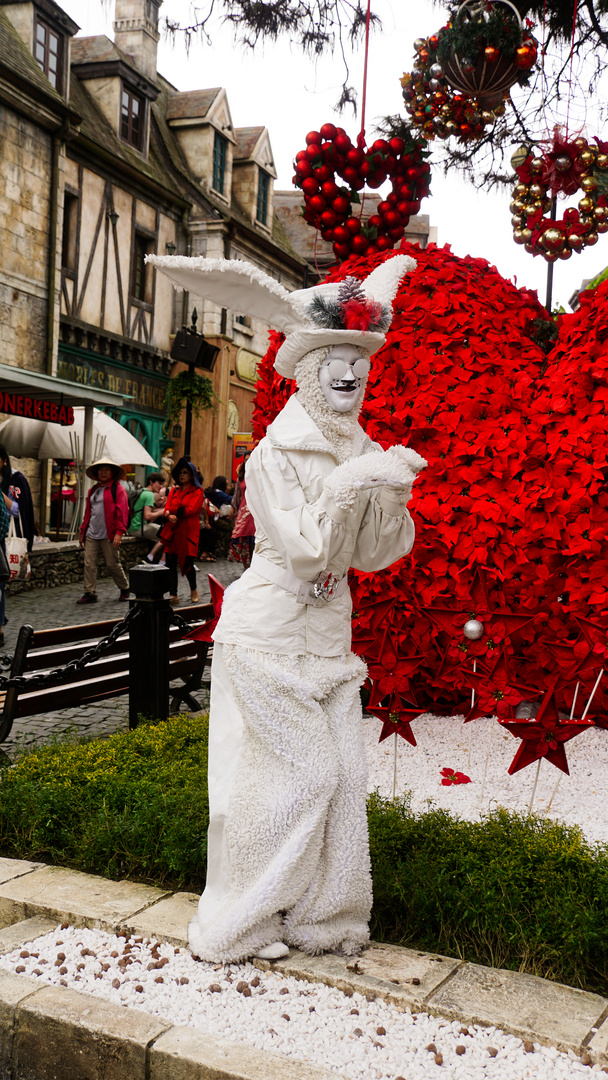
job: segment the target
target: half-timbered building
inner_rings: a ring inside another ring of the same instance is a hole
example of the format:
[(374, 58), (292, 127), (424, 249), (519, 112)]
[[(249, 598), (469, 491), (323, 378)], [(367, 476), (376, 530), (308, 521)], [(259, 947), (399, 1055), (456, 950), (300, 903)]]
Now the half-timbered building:
[[(256, 366), (266, 347), (268, 325), (185, 294), (175, 294), (167, 279), (145, 263), (147, 253), (177, 253), (249, 259), (291, 289), (303, 286), (307, 263), (296, 253), (273, 212), (273, 189), (276, 172), (267, 128), (234, 128), (225, 88), (180, 92), (157, 72), (158, 15), (162, 0), (116, 0), (114, 36), (76, 37), (78, 28), (54, 0), (0, 0), (0, 124), (3, 164), (0, 198), (0, 363), (49, 375), (107, 409), (136, 436), (158, 462), (170, 445), (178, 456), (184, 443), (179, 426), (167, 427), (165, 393), (169, 379), (181, 368), (170, 356), (176, 330), (190, 323), (196, 306), (199, 331), (220, 350), (211, 377), (217, 397), (216, 407), (193, 425), (192, 457), (207, 477), (230, 471), (233, 433), (250, 430)], [(50, 490), (43, 470), (40, 483), (41, 521)]]

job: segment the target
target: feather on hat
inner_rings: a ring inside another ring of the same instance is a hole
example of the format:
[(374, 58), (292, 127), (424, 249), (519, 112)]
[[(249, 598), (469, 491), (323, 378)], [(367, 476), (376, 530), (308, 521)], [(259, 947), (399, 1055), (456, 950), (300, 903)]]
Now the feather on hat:
[(233, 311), (262, 318), (287, 336), (275, 358), (275, 369), (283, 376), (293, 378), (297, 362), (307, 353), (318, 348), (346, 343), (355, 345), (368, 355), (375, 353), (383, 344), (392, 319), (392, 301), (402, 278), (417, 265), (409, 256), (396, 254), (361, 281), (350, 277), (339, 283), (328, 283), (290, 292), (260, 269), (245, 261), (176, 256), (147, 256), (146, 260), (168, 276), (176, 288), (204, 297)]

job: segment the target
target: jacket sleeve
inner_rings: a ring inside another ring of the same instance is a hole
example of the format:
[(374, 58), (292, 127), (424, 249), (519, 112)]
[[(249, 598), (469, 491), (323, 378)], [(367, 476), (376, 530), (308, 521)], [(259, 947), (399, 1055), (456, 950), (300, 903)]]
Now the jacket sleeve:
[(410, 552), (413, 546), (415, 537), (415, 528), (406, 505), (409, 495), (401, 496), (399, 492), (383, 487), (371, 491), (366, 511), (360, 526), (351, 562), (352, 568), (367, 572), (374, 572), (386, 568)]
[(128, 526), (128, 517), (129, 513), (128, 498), (126, 491), (122, 484), (118, 483), (116, 489), (116, 532), (123, 534), (127, 532)]
[(333, 560), (343, 545), (347, 512), (339, 508), (325, 491), (315, 503), (308, 503), (295, 469), (286, 455), (264, 440), (249, 459), (247, 478), (247, 503), (259, 530), (268, 538), (273, 548), (280, 553), (286, 567), (302, 581), (314, 580)]

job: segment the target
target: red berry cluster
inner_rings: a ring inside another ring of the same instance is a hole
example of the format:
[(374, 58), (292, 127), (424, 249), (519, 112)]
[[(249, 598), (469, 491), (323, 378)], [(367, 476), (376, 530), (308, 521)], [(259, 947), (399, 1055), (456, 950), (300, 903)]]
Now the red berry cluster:
[[(369, 149), (365, 147), (364, 138), (360, 135), (354, 145), (344, 130), (329, 123), (306, 135), (306, 149), (296, 154), (294, 184), (303, 191), (305, 200), (303, 218), (320, 231), (323, 239), (332, 243), (334, 252), (339, 261), (353, 255), (370, 254), (391, 249), (403, 236), (411, 215), (419, 212), (421, 199), (430, 193), (430, 166), (426, 161), (426, 141), (421, 138), (395, 136), (387, 140), (378, 138)], [(373, 189), (380, 187), (388, 177), (392, 182), (392, 189), (387, 198), (379, 203), (375, 214), (365, 221), (353, 215), (352, 204), (361, 202), (357, 193), (366, 186)], [(336, 176), (345, 181), (347, 186), (336, 183)]]

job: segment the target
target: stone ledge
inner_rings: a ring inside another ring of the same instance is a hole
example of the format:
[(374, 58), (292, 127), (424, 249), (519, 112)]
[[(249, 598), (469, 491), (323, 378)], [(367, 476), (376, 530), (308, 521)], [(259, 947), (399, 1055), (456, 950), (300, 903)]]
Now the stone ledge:
[[(293, 949), (287, 958), (276, 962), (254, 961), (261, 970), (273, 969), (285, 975), (383, 999), (397, 1005), (472, 1024), (495, 1026), (519, 1037), (577, 1054), (588, 1052), (594, 1062), (608, 1063), (608, 1000), (600, 996), (526, 974), (483, 967), (452, 958), (374, 942), (358, 959), (328, 955), (310, 957)], [(0, 870), (5, 876), (0, 895), (0, 954), (53, 928), (49, 919), (113, 931), (123, 929), (177, 945), (186, 944), (187, 924), (198, 900), (195, 893), (172, 893), (128, 882), (113, 882), (74, 871), (16, 860), (12, 875), (9, 860), (0, 860)], [(337, 1074), (296, 1063), (279, 1055), (267, 1055), (246, 1046), (222, 1042), (194, 1030), (164, 1026), (146, 1049), (146, 1080), (331, 1080)], [(42, 988), (36, 979), (0, 972), (0, 1076), (12, 1074), (4, 1068), (3, 1056), (12, 1045), (17, 1007), (42, 1028), (48, 1019), (49, 1031), (57, 1032), (61, 1007), (48, 1002), (72, 1002), (71, 1024), (86, 1004), (73, 1004), (73, 998), (84, 998), (90, 1010), (93, 999), (66, 988)], [(90, 1072), (28, 1073), (25, 1067), (18, 1080), (94, 1080), (102, 1073)], [(45, 998), (34, 1004), (45, 991), (71, 994), (71, 998)], [(101, 1039), (89, 1023), (87, 1039)], [(92, 1061), (83, 1043), (82, 1061)], [(113, 1080), (113, 1071), (102, 1075)]]
[[(28, 582), (14, 581), (7, 583), (6, 589), (9, 596), (26, 591), (54, 587), (69, 583), (82, 582), (84, 565), (84, 553), (78, 542), (78, 540), (35, 544), (30, 554), (31, 578)], [(138, 537), (128, 537), (123, 540), (119, 549), (120, 560), (126, 572), (146, 555), (151, 544)], [(98, 577), (103, 579), (109, 576), (105, 562), (98, 560)]]

